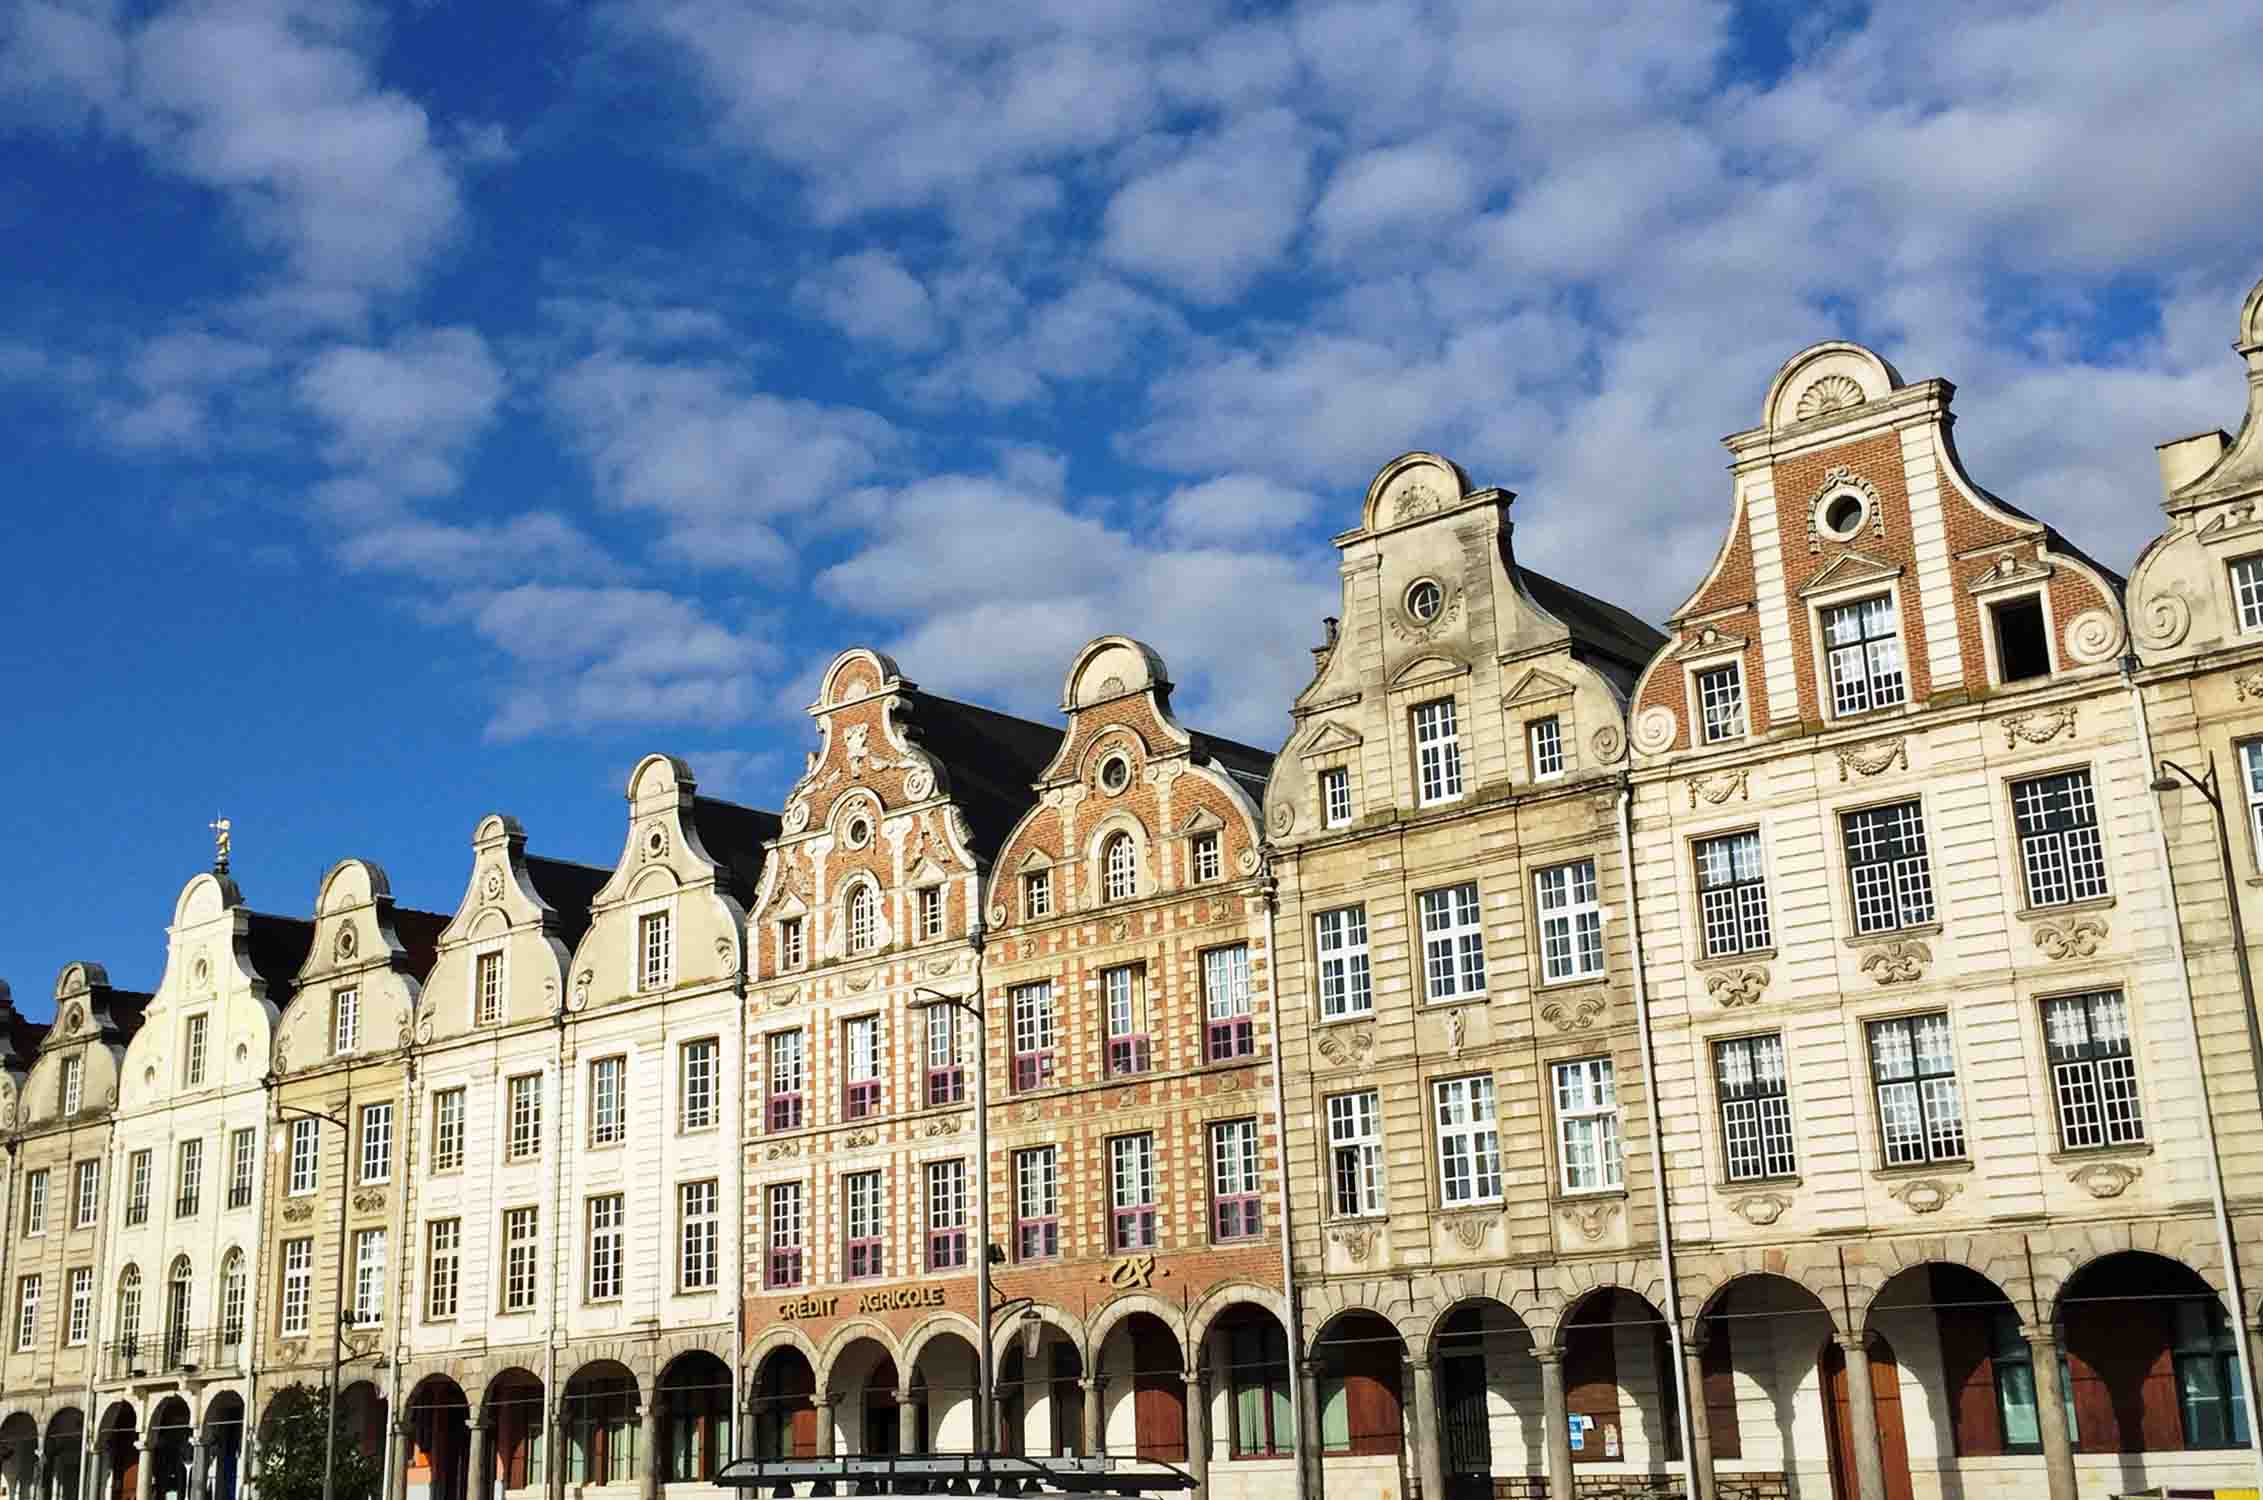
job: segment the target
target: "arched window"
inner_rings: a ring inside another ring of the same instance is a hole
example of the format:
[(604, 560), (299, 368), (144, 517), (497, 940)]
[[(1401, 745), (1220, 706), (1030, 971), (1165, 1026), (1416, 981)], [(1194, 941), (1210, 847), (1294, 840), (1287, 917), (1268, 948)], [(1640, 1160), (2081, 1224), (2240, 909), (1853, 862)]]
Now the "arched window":
[(240, 1250), (230, 1250), (224, 1260), (221, 1275), (221, 1336), (224, 1346), (240, 1346), (244, 1340), (247, 1286), (244, 1258)]
[(1107, 841), (1103, 853), (1105, 899), (1112, 901), (1131, 899), (1136, 893), (1136, 860), (1133, 842), (1129, 834), (1117, 833)]
[(870, 950), (875, 945), (876, 927), (875, 897), (871, 887), (859, 883), (850, 890), (847, 901), (848, 946), (851, 953), (862, 953)]
[(119, 1352), (130, 1360), (139, 1339), (142, 1286), (141, 1274), (136, 1266), (129, 1264), (120, 1275), (116, 1329), (116, 1342)]
[(171, 1268), (167, 1293), (164, 1331), (166, 1368), (177, 1368), (188, 1357), (189, 1327), (193, 1288), (193, 1273), (189, 1259), (185, 1255), (177, 1258)]

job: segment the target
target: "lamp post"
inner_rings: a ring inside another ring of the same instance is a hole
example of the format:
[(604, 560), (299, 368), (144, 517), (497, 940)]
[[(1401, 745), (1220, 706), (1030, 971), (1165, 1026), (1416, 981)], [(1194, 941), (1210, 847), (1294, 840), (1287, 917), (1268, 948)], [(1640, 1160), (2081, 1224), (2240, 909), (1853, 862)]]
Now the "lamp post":
[(971, 935), (977, 954), (977, 987), (972, 997), (954, 996), (926, 987), (914, 987), (913, 994), (926, 999), (931, 1006), (945, 1006), (964, 1012), (974, 1020), (976, 1033), (974, 1088), (976, 1191), (979, 1231), (976, 1238), (978, 1320), (978, 1387), (975, 1400), (974, 1447), (979, 1454), (992, 1452), (992, 1405), (994, 1380), (991, 1320), (990, 1221), (990, 1170), (987, 1121), (987, 1036), (980, 976), (981, 929), (977, 926)]
[[(335, 1125), (340, 1129), (342, 1146), (340, 1180), (337, 1186), (338, 1214), (335, 1263), (333, 1336), (327, 1386), (323, 1500), (335, 1500), (335, 1458), (338, 1421), (337, 1400), (343, 1348), (343, 1330), (346, 1325), (345, 1288), (346, 1260), (346, 1215), (348, 1200), (345, 1175), (350, 1165), (350, 1139), (346, 1122), (332, 1115), (304, 1107), (277, 1104), (277, 1120), (302, 1117)], [(271, 1150), (280, 1153), (284, 1148), (284, 1139), (278, 1136)], [(276, 1080), (271, 1073), (265, 1081), (271, 1090)]]
[(2263, 1023), (2259, 1023), (2254, 986), (2228, 828), (2215, 757), (2211, 749), (2206, 774), (2198, 776), (2177, 763), (2163, 759), (2149, 789), (2160, 795), (2178, 791), (2178, 777), (2200, 792), (2212, 810), (2218, 836), (2218, 849), (2230, 923), (2232, 942), (2240, 982), (2252, 1074), (2258, 1088), (2263, 1090)]

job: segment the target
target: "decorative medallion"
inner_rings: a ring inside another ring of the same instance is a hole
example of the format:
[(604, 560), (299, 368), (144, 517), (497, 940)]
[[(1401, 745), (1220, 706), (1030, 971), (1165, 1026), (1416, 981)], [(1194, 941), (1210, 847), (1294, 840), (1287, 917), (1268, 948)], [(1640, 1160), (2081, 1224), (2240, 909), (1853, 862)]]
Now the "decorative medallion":
[(1122, 942), (1127, 938), (1129, 931), (1128, 923), (1120, 918), (1112, 923), (1110, 929), (1110, 940), (1116, 942)]
[(719, 936), (716, 940), (715, 947), (720, 966), (726, 971), (736, 971), (737, 949), (735, 941), (730, 936)]
[(2118, 616), (2106, 610), (2096, 609), (2078, 614), (2069, 624), (2066, 637), (2068, 654), (2078, 663), (2088, 665), (2110, 660), (2120, 655), (2125, 644), (2125, 635)]
[(385, 1191), (371, 1187), (355, 1193), (351, 1201), (354, 1209), (358, 1212), (368, 1213), (383, 1209), (387, 1202)]
[(1284, 799), (1276, 804), (1270, 817), (1270, 826), (1276, 836), (1286, 835), (1294, 829), (1296, 818), (1296, 809), (1292, 803)]
[(998, 903), (991, 906), (989, 910), (989, 925), (995, 928), (1003, 926), (1008, 918), (1008, 911), (1004, 904)]
[(490, 866), (483, 874), (481, 886), (483, 898), (489, 902), (496, 902), (502, 898), (505, 888), (505, 880), (502, 872), (498, 867)]
[(1134, 1107), (1138, 1101), (1138, 1093), (1137, 1088), (1127, 1085), (1113, 1091), (1109, 1097), (1109, 1107), (1113, 1110), (1120, 1111)]
[(1603, 1236), (1610, 1224), (1621, 1212), (1621, 1204), (1615, 1199), (1588, 1204), (1567, 1204), (1562, 1208), (1563, 1217), (1588, 1241), (1597, 1241)]
[(1150, 1288), (1156, 1275), (1156, 1256), (1151, 1253), (1136, 1253), (1118, 1257), (1098, 1276), (1098, 1280), (1116, 1290), (1142, 1290)]
[(358, 935), (355, 928), (350, 922), (341, 926), (335, 940), (335, 958), (342, 963), (352, 961), (358, 950)]
[(1590, 740), (1591, 750), (1599, 766), (1617, 762), (1625, 754), (1626, 742), (1624, 731), (1616, 724), (1606, 724), (1595, 731)]
[(1795, 420), (1803, 421), (1861, 405), (1865, 398), (1860, 384), (1846, 374), (1825, 374), (1809, 385), (1801, 394), (1795, 408)]
[(1026, 959), (1033, 957), (1037, 950), (1036, 940), (1025, 937), (1019, 942), (1019, 958)]
[(903, 783), (903, 794), (909, 800), (916, 801), (923, 800), (932, 795), (935, 789), (935, 777), (927, 767), (916, 765), (906, 772)]
[(2007, 749), (2014, 748), (2023, 741), (2030, 744), (2046, 744), (2063, 733), (2072, 738), (2076, 721), (2076, 712), (2072, 705), (2061, 706), (2008, 716), (2002, 722)]
[(956, 960), (952, 957), (946, 956), (927, 960), (925, 967), (928, 974), (935, 977), (949, 976), (956, 966)]
[(1356, 1068), (1364, 1066), (1372, 1047), (1373, 1037), (1371, 1026), (1361, 1024), (1335, 1027), (1324, 1030), (1315, 1044), (1318, 1051), (1335, 1066)]
[(1769, 971), (1762, 966), (1723, 969), (1709, 974), (1706, 979), (1707, 991), (1716, 1002), (1728, 1009), (1755, 1004), (1760, 1000), (1770, 980)]
[(878, 1143), (879, 1134), (875, 1129), (848, 1133), (843, 1139), (844, 1148), (855, 1149), (872, 1146)]
[(2108, 927), (2103, 918), (2095, 915), (2072, 915), (2037, 924), (2033, 933), (2034, 944), (2053, 960), (2092, 957), (2108, 934)]
[(1016, 1107), (1014, 1114), (1016, 1123), (1026, 1125), (1038, 1123), (1041, 1113), (1039, 1107), (1035, 1102), (1025, 1102)]
[(861, 993), (870, 988), (876, 976), (877, 971), (869, 970), (853, 973), (843, 976), (842, 983), (845, 988), (853, 992)]
[(1690, 807), (1696, 809), (1701, 801), (1718, 806), (1733, 797), (1749, 801), (1749, 770), (1743, 767), (1706, 776), (1694, 777), (1687, 783)]
[(647, 826), (641, 840), (641, 855), (644, 860), (651, 861), (665, 858), (670, 848), (670, 836), (666, 826), (656, 821)]
[(1386, 617), (1394, 635), (1403, 642), (1417, 644), (1430, 642), (1451, 628), (1461, 615), (1464, 599), (1464, 590), (1457, 587), (1446, 593), (1434, 612), (1427, 619), (1419, 618), (1410, 612), (1408, 602), (1404, 601)]
[(1344, 1251), (1347, 1257), (1355, 1263), (1364, 1263), (1373, 1249), (1378, 1236), (1378, 1227), (1370, 1223), (1356, 1223), (1333, 1227), (1329, 1232), (1330, 1240)]
[(83, 1008), (75, 1004), (68, 1007), (64, 1014), (64, 1031), (66, 1035), (75, 1035), (84, 1024), (84, 1013)]
[(1473, 1251), (1482, 1247), (1499, 1216), (1495, 1213), (1482, 1212), (1450, 1216), (1441, 1221), (1454, 1238), (1464, 1249)]
[(1740, 1198), (1731, 1204), (1732, 1210), (1756, 1226), (1772, 1225), (1793, 1202), (1790, 1198), (1776, 1192), (1767, 1192)]
[(1832, 535), (1834, 541), (1853, 542), (1866, 522), (1873, 535), (1882, 537), (1885, 531), (1882, 505), (1878, 490), (1870, 481), (1847, 466), (1841, 465), (1828, 469), (1808, 511), (1809, 553), (1818, 554), (1824, 534), (1822, 515), (1827, 506), (1834, 511), (1838, 509), (1834, 497), (1859, 498), (1861, 510), (1851, 527)]
[(2120, 1196), (2142, 1173), (2140, 1167), (2117, 1162), (2095, 1162), (2082, 1166), (2069, 1174), (2069, 1180), (2087, 1191), (2095, 1198), (2106, 1199)]
[(2178, 579), (2148, 600), (2132, 620), (2132, 629), (2140, 642), (2152, 648), (2164, 649), (2179, 645), (2190, 630), (2193, 612), (2189, 583)]
[(1954, 1196), (1962, 1191), (1962, 1183), (1929, 1178), (1921, 1178), (1904, 1182), (1888, 1190), (1888, 1196), (1899, 1201), (1913, 1212), (1920, 1214), (1930, 1214), (1938, 1211)]
[(1872, 741), (1836, 747), (1834, 752), (1839, 768), (1839, 781), (1848, 781), (1850, 771), (1865, 777), (1875, 776), (1891, 768), (1907, 769), (1906, 742), (1899, 737), (1889, 740)]
[(209, 959), (201, 953), (192, 962), (190, 973), (192, 987), (200, 992), (210, 984), (211, 974)]
[(1920, 939), (1906, 938), (1892, 941), (1881, 946), (1865, 950), (1859, 964), (1861, 971), (1870, 975), (1881, 986), (1913, 981), (1922, 977), (1925, 965), (1932, 959), (1929, 947)]
[(1427, 484), (1418, 481), (1408, 485), (1399, 492), (1392, 517), (1396, 524), (1438, 513), (1444, 503), (1437, 491)]
[(1235, 863), (1237, 871), (1244, 876), (1256, 875), (1262, 861), (1256, 847), (1246, 847), (1237, 854)]
[(1633, 742), (1636, 749), (1646, 754), (1658, 754), (1671, 747), (1678, 734), (1678, 720), (1672, 708), (1662, 705), (1653, 705), (1644, 709), (1634, 720)]
[(1606, 1008), (1606, 998), (1597, 994), (1584, 994), (1574, 997), (1562, 997), (1550, 1000), (1541, 1007), (1540, 1015), (1560, 1030), (1569, 1031), (1585, 1031)]

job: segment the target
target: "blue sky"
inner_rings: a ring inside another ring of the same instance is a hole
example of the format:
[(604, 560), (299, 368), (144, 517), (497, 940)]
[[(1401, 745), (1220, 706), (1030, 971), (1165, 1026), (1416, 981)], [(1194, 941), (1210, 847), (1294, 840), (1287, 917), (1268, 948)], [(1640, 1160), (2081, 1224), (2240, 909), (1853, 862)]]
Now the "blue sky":
[(1382, 462), (1427, 446), (1514, 490), (1522, 558), (1660, 619), (1704, 568), (1726, 515), (1721, 435), (1750, 425), (1777, 363), (1816, 338), (1854, 336), (1960, 388), (1960, 446), (1979, 480), (2124, 567), (2158, 522), (2152, 443), (2238, 416), (2233, 317), (2263, 263), (2251, 20), (2240, 6), (1828, 6), (1140, 3), (1136, 0), (616, 0), (609, 4), (364, 5), (348, 0), (0, 0), (0, 436), (10, 454), (0, 733), (0, 972), (38, 1015), (64, 962), (96, 959), (123, 985), (154, 984), (173, 895), (209, 858), (209, 819), (235, 820), (238, 881), (262, 909), (302, 912), (335, 859), (375, 858), (408, 904), (453, 908), (479, 815), (510, 810), (544, 853), (609, 863), (619, 849), (625, 771), (647, 749), (683, 754), (716, 793), (775, 806), (799, 767), (814, 674), (846, 643), (885, 645), (924, 686), (1047, 717), (1075, 646), (1123, 629), (1165, 652), (1190, 720), (1272, 745), (1336, 592), (1330, 546)]

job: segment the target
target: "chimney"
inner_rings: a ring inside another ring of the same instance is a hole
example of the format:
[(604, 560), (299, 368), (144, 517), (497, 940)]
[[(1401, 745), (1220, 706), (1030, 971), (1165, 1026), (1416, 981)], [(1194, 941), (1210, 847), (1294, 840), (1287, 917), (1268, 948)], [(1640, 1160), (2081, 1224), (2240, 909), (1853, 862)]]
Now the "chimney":
[(2173, 498), (2177, 492), (2207, 472), (2219, 460), (2230, 444), (2230, 437), (2219, 428), (2155, 445), (2164, 498)]

